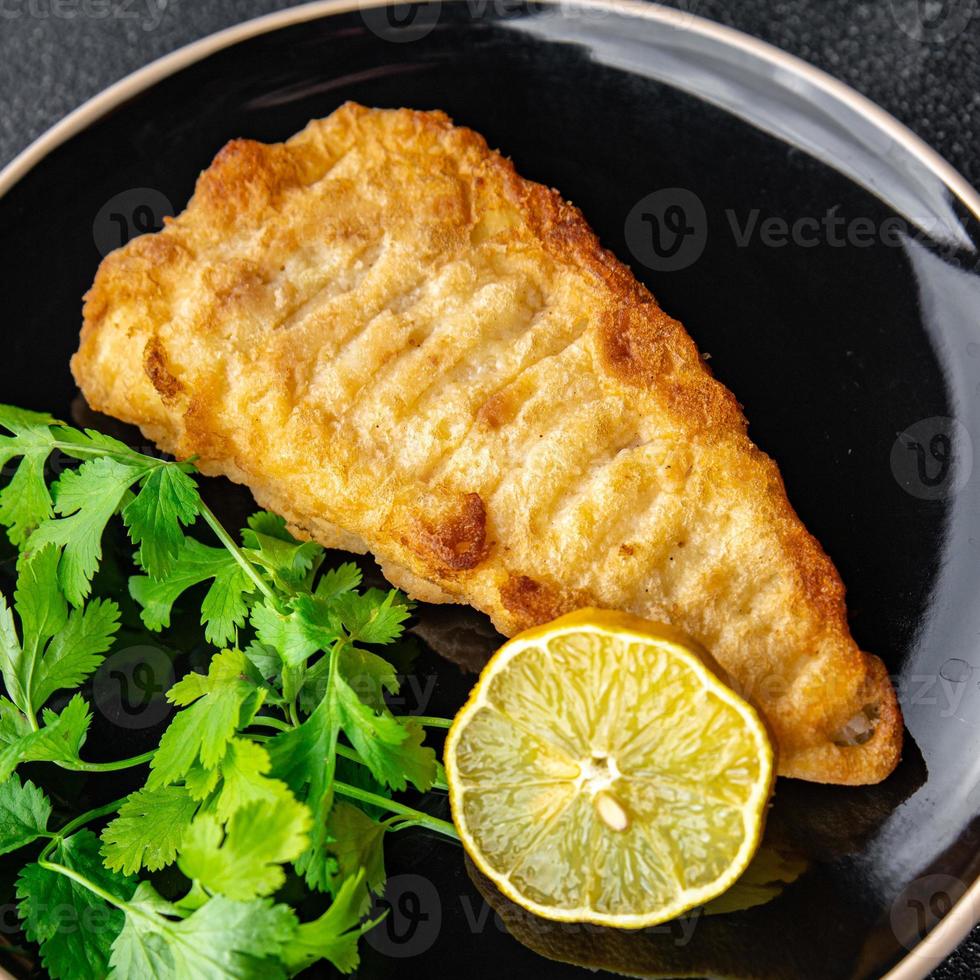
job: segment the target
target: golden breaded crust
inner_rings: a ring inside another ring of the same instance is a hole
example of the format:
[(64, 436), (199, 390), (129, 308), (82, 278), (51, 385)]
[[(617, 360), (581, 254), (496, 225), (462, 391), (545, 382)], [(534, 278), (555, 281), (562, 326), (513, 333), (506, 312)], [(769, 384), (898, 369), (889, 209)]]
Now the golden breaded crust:
[(893, 689), (881, 661), (858, 650), (847, 629), (843, 587), (832, 563), (794, 515), (775, 464), (749, 441), (738, 402), (709, 372), (688, 334), (596, 239), (579, 212), (554, 191), (518, 177), (511, 163), (440, 112), (372, 110), (350, 103), (280, 145), (231, 141), (201, 176), (189, 208), (158, 234), (137, 239), (105, 259), (87, 299), (74, 375), (92, 407), (138, 425), (163, 448), (249, 486), (258, 500), (315, 539), (377, 556), (389, 578), (422, 599), (471, 603), (508, 635), (586, 604), (617, 609), (678, 625), (712, 651), (740, 692), (759, 706), (775, 733), (781, 774), (834, 783), (875, 783), (893, 770), (900, 753), (902, 724)]

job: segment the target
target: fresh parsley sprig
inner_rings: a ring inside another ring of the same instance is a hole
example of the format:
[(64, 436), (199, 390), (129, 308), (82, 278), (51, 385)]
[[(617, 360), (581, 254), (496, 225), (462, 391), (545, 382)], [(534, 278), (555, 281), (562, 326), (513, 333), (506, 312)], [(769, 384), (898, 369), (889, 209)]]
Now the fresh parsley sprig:
[[(321, 546), (294, 539), (282, 518), (264, 511), (252, 516), (236, 541), (199, 496), (194, 465), (148, 456), (96, 431), (74, 429), (47, 415), (0, 405), (0, 465), (12, 474), (0, 491), (0, 523), (19, 552), (13, 606), (0, 596), (0, 668), (6, 695), (0, 699), (0, 854), (47, 841), (18, 878), (19, 912), (52, 977), (285, 977), (325, 958), (345, 973), (355, 969), (370, 895), (384, 886), (383, 838), (389, 833), (420, 826), (455, 839), (453, 824), (391, 797), (397, 791), (445, 789), (444, 773), (425, 739), (425, 727), (447, 727), (446, 719), (395, 717), (385, 699), (399, 690), (398, 674), (383, 650), (401, 637), (411, 606), (400, 592), (361, 588), (361, 573), (353, 563), (326, 570)], [(206, 674), (189, 673), (166, 692), (177, 711), (155, 750), (127, 760), (99, 762), (80, 758), (92, 715), (80, 688), (113, 647), (121, 612), (114, 599), (91, 597), (107, 527), (118, 516), (135, 548), (129, 590), (148, 631), (168, 628), (175, 607), (201, 587), (200, 618), (206, 640), (216, 648)], [(148, 765), (146, 785), (118, 801), (75, 816), (58, 830), (51, 830), (52, 806), (41, 787), (19, 780), (17, 765), (40, 760), (77, 771), (98, 772)], [(320, 918), (302, 924), (294, 910), (274, 897), (294, 871), (331, 901)], [(184, 896), (163, 897), (148, 877), (174, 864), (188, 881)], [(97, 927), (65, 928), (60, 906), (99, 923)], [(48, 705), (58, 692), (71, 692), (60, 712)], [(56, 480), (48, 477), (55, 458), (68, 463)], [(100, 838), (88, 826), (107, 819)]]

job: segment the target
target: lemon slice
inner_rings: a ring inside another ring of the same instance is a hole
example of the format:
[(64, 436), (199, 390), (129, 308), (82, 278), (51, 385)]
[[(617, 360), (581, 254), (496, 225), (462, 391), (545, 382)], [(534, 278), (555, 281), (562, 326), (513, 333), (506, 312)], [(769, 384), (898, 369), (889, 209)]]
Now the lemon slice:
[(773, 751), (758, 713), (724, 684), (707, 665), (707, 653), (677, 631), (624, 614), (585, 609), (514, 637), (493, 656), (451, 729), (446, 742), (445, 763), (453, 816), (463, 844), (475, 864), (503, 893), (529, 911), (549, 919), (636, 929), (666, 921), (721, 894), (740, 877), (758, 847), (773, 779)]

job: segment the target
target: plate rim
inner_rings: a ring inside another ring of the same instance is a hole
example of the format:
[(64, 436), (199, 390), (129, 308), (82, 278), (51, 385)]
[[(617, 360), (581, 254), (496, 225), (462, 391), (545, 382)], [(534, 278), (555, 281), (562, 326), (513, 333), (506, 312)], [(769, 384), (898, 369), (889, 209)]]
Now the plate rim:
[[(125, 102), (173, 74), (220, 51), (257, 36), (291, 26), (351, 12), (385, 6), (392, 0), (316, 0), (240, 22), (180, 47), (131, 72), (82, 103), (25, 147), (0, 172), (0, 200), (54, 150)], [(957, 199), (980, 221), (980, 195), (961, 173), (922, 138), (871, 99), (818, 67), (761, 39), (693, 13), (643, 0), (534, 0), (551, 6), (596, 8), (653, 21), (715, 40), (793, 73), (856, 112), (903, 147), (938, 178)], [(922, 980), (960, 944), (980, 919), (980, 881), (979, 877), (925, 938), (912, 948), (881, 980)], [(442, 0), (419, 0), (427, 4), (441, 5)], [(0, 978), (14, 978), (0, 967)]]
[[(802, 59), (749, 34), (689, 12), (645, 0), (533, 0), (537, 3), (560, 7), (591, 7), (654, 21), (715, 40), (794, 73), (864, 117), (907, 150), (937, 176), (980, 222), (980, 194), (955, 167), (918, 135), (876, 103), (842, 81)], [(134, 97), (170, 75), (221, 50), (265, 33), (330, 16), (385, 6), (391, 0), (316, 0), (241, 22), (182, 46), (125, 76), (81, 104), (29, 144), (0, 170), (0, 198), (4, 197), (11, 188), (50, 153), (124, 101)], [(418, 0), (423, 3), (440, 6), (443, 0)]]

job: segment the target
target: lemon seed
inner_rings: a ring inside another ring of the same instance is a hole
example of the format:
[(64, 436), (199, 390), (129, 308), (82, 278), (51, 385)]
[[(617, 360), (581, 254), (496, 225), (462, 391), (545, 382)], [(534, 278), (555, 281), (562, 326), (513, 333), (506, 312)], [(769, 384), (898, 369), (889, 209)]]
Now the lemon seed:
[(598, 815), (609, 828), (615, 831), (621, 832), (626, 830), (629, 824), (628, 816), (619, 801), (611, 794), (606, 791), (602, 791), (595, 796), (595, 805)]

